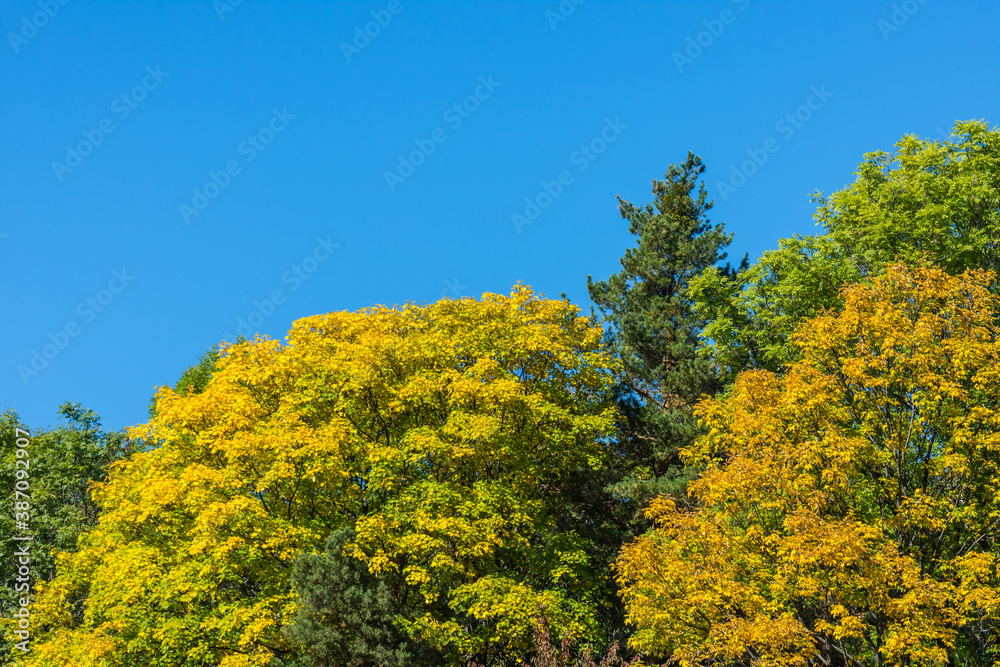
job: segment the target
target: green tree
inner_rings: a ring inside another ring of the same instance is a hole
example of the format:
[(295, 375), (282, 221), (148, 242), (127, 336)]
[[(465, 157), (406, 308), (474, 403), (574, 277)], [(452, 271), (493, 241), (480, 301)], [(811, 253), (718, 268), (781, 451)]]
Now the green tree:
[(405, 584), (399, 577), (384, 576), (377, 578), (370, 574), (365, 564), (345, 551), (353, 542), (354, 532), (350, 527), (331, 532), (322, 554), (302, 554), (295, 563), (291, 581), (297, 596), (297, 612), (284, 634), (294, 643), (303, 647), (304, 655), (301, 662), (309, 667), (336, 665), (347, 667), (403, 667), (441, 664), (442, 656), (424, 643), (412, 640), (395, 625), (395, 617), (400, 614), (413, 615), (402, 608)]
[[(199, 357), (196, 363), (184, 371), (179, 379), (173, 386), (173, 390), (177, 393), (183, 395), (190, 393), (199, 393), (207, 387), (221, 355), (219, 345), (214, 345)], [(155, 415), (156, 409), (156, 396), (150, 399), (149, 412), (151, 417)], [(244, 338), (240, 337), (237, 342), (244, 342)]]
[[(700, 178), (705, 169), (701, 159), (690, 152), (681, 166), (671, 164), (663, 180), (652, 181), (653, 203), (639, 207), (618, 197), (621, 216), (629, 222), (629, 232), (637, 237), (637, 247), (627, 249), (621, 260), (622, 271), (601, 282), (588, 277), (589, 295), (599, 309), (610, 343), (623, 362), (617, 394), (622, 419), (617, 436), (620, 481), (614, 487), (616, 493), (631, 499), (633, 511), (661, 492), (680, 493), (692, 473), (684, 471), (677, 452), (691, 443), (700, 431), (691, 409), (703, 394), (714, 394), (720, 385), (712, 359), (695, 354), (707, 319), (695, 311), (689, 287), (690, 281), (727, 257), (724, 250), (732, 240), (722, 224), (712, 225), (706, 215), (713, 205)], [(727, 264), (718, 274), (731, 281), (736, 272)]]
[[(57, 412), (67, 422), (55, 429), (32, 432), (28, 448), (28, 478), (30, 498), (30, 531), (33, 539), (30, 546), (32, 582), (52, 581), (56, 574), (55, 552), (74, 552), (80, 534), (98, 523), (99, 508), (90, 495), (91, 484), (106, 479), (108, 465), (128, 455), (131, 446), (122, 432), (106, 432), (101, 429), (98, 415), (78, 404), (64, 403)], [(4, 492), (0, 504), (0, 550), (5, 556), (0, 562), (0, 616), (7, 617), (21, 594), (14, 590), (14, 559), (10, 556), (22, 545), (13, 538), (21, 533), (14, 524), (14, 489), (16, 470), (16, 427), (25, 428), (14, 412), (8, 410), (0, 416), (0, 488)], [(0, 665), (11, 657), (0, 652)]]
[(765, 252), (748, 270), (735, 276), (710, 266), (690, 284), (697, 313), (709, 323), (702, 332), (704, 353), (719, 364), (728, 385), (740, 371), (752, 368), (775, 371), (796, 358), (797, 350), (787, 340), (799, 322), (841, 305), (839, 287), (878, 276), (890, 262), (903, 261), (912, 264), (933, 263), (955, 274), (969, 268), (1000, 270), (1000, 131), (981, 121), (957, 122), (949, 140), (929, 140), (906, 134), (896, 145), (896, 153), (881, 151), (865, 154), (853, 183), (827, 197), (817, 192), (818, 208), (814, 218), (826, 230), (822, 234), (781, 239), (776, 250)]

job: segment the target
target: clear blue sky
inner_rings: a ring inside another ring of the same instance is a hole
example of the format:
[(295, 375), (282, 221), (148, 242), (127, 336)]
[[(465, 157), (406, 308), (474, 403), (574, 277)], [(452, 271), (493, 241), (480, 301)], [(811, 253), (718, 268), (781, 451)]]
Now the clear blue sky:
[[(0, 406), (14, 408), (33, 428), (57, 423), (56, 407), (67, 399), (94, 408), (110, 429), (142, 422), (155, 385), (172, 384), (201, 353), (249, 319), (255, 331), (281, 338), (296, 318), (323, 312), (509, 290), (517, 280), (589, 308), (585, 277), (612, 274), (631, 238), (617, 213), (615, 195), (645, 202), (651, 181), (691, 149), (703, 157), (716, 220), (736, 234), (730, 256), (757, 255), (784, 236), (815, 231), (809, 193), (842, 188), (865, 152), (889, 148), (904, 133), (934, 136), (960, 118), (1000, 123), (1000, 4), (991, 1), (823, 2), (778, 1), (646, 2), (558, 2), (265, 2), (5, 1), (0, 6), (0, 276)], [(754, 154), (762, 164), (743, 182), (731, 172)], [(514, 225), (513, 214), (536, 216), (530, 224)], [(547, 206), (533, 211), (525, 197)]]

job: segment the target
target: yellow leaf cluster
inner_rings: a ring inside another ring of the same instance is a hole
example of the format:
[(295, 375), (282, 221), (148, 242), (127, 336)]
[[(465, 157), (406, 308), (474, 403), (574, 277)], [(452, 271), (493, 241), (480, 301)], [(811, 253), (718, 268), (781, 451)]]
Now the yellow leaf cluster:
[[(37, 611), (43, 635), (29, 667), (112, 664), (177, 665), (181, 664), (264, 665), (279, 651), (293, 650), (279, 630), (295, 609), (288, 574), (297, 554), (321, 551), (329, 532), (350, 525), (357, 529), (351, 552), (374, 572), (398, 571), (427, 613), (411, 627), (443, 642), (506, 645), (531, 635), (530, 611), (541, 604), (570, 629), (582, 626), (593, 610), (579, 578), (579, 547), (552, 540), (558, 480), (574, 467), (603, 464), (603, 439), (612, 431), (616, 413), (610, 391), (615, 361), (601, 345), (601, 331), (566, 302), (542, 299), (529, 288), (517, 285), (511, 294), (314, 316), (296, 321), (285, 342), (259, 338), (226, 348), (205, 391), (180, 395), (165, 387), (158, 392), (156, 417), (131, 433), (153, 446), (118, 464), (93, 494), (103, 511), (99, 526), (82, 538), (78, 552), (60, 556), (60, 576), (42, 591)], [(455, 626), (456, 615), (482, 619), (476, 639), (468, 638), (468, 625)], [(90, 643), (90, 659), (66, 652)], [(430, 629), (460, 627), (447, 637)], [(514, 617), (495, 612), (499, 609), (519, 610)]]
[(617, 569), (630, 621), (636, 628), (632, 646), (692, 666), (711, 662), (770, 666), (818, 664), (895, 665), (988, 664), (986, 638), (998, 631), (1000, 587), (996, 572), (1000, 518), (1000, 304), (991, 291), (994, 275), (974, 270), (954, 277), (936, 268), (895, 265), (869, 284), (845, 288), (843, 311), (827, 313), (801, 325), (793, 339), (803, 355), (780, 374), (757, 371), (742, 373), (729, 396), (705, 400), (696, 409), (709, 431), (684, 453), (688, 462), (708, 465), (705, 474), (689, 488), (696, 506), (683, 510), (667, 499), (658, 499), (647, 510), (656, 527), (622, 550)]

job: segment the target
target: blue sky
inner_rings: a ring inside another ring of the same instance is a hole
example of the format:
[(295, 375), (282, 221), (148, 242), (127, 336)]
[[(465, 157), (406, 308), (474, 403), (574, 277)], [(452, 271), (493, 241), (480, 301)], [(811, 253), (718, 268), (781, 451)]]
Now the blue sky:
[(784, 236), (815, 231), (809, 193), (842, 188), (865, 152), (889, 148), (905, 132), (934, 137), (961, 118), (1000, 123), (1000, 3), (986, 1), (818, 2), (743, 0), (700, 2), (435, 2), (424, 0), (357, 2), (112, 2), (6, 1), (0, 5), (0, 304), (0, 407), (12, 407), (33, 428), (56, 423), (58, 405), (69, 400), (95, 409), (110, 429), (142, 422), (156, 385), (171, 384), (213, 343), (247, 329), (282, 338), (295, 319), (315, 313), (494, 292), (507, 294), (517, 280), (590, 309), (585, 278), (611, 275), (630, 239), (614, 197), (647, 202), (651, 181), (692, 150), (704, 158), (714, 219), (736, 234), (730, 256), (757, 255)]

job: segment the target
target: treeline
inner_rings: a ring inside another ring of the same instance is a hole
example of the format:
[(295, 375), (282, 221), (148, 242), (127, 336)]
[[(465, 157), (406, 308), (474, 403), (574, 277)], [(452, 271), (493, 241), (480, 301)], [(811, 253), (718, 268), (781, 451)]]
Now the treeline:
[[(590, 313), (517, 284), (510, 294), (313, 316), (295, 322), (285, 343), (258, 337), (207, 352), (175, 385), (156, 392), (147, 424), (119, 433), (104, 433), (95, 414), (73, 404), (62, 406), (65, 426), (33, 435), (32, 448), (33, 603), (29, 654), (13, 649), (17, 593), (9, 582), (0, 601), (6, 644), (0, 663), (48, 667), (131, 665), (174, 667), (480, 665), (618, 665), (634, 661), (691, 665), (994, 665), (1000, 598), (1000, 356), (998, 282), (1000, 223), (1000, 130), (975, 121), (957, 123), (949, 140), (902, 137), (893, 153), (866, 153), (850, 186), (816, 199), (820, 234), (782, 239), (753, 263), (724, 264), (732, 236), (711, 221), (701, 159), (691, 154), (653, 183), (651, 203), (618, 202), (635, 240), (614, 276), (589, 283)], [(8, 489), (15, 483), (14, 412), (2, 416), (0, 476)], [(13, 507), (0, 512), (5, 553), (13, 552)], [(0, 562), (4, 582), (13, 581), (10, 558)]]

